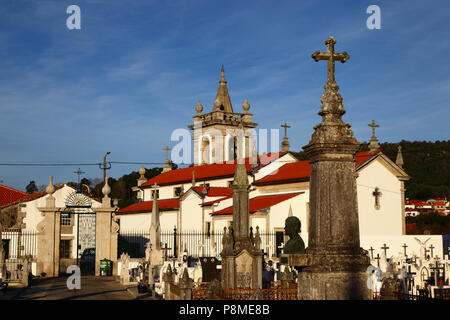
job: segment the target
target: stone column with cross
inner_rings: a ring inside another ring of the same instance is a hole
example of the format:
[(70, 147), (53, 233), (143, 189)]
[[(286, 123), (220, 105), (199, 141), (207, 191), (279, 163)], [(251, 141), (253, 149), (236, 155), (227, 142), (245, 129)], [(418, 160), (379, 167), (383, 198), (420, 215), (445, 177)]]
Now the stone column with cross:
[(292, 127), (286, 124), (288, 123), (284, 123), (284, 124), (280, 126), (284, 128), (284, 136), (283, 140), (281, 144), (281, 151), (284, 152), (288, 152), (290, 144), (287, 135), (287, 129)]
[(369, 142), (369, 150), (370, 152), (374, 152), (380, 148), (380, 146), (378, 142), (378, 140), (375, 135), (375, 128), (379, 127), (379, 125), (375, 123), (375, 120), (372, 120), (372, 123), (367, 125), (372, 128), (372, 136)]
[(368, 277), (367, 268), (371, 262), (367, 252), (360, 247), (358, 211), (356, 187), (355, 155), (361, 145), (355, 138), (349, 124), (343, 122), (342, 116), (345, 112), (335, 79), (335, 61), (346, 62), (350, 56), (346, 53), (336, 53), (334, 49), (336, 41), (331, 36), (325, 43), (327, 47), (327, 52), (316, 51), (312, 56), (315, 61), (326, 60), (328, 64), (328, 80), (325, 86), (325, 91), (321, 98), (322, 105), (318, 114), (323, 118), (321, 123), (315, 126), (315, 130), (308, 145), (303, 147), (310, 159), (310, 218), (308, 247), (305, 254), (310, 257), (310, 264), (298, 276), (299, 299), (317, 300), (334, 299), (338, 300), (347, 299), (370, 299), (370, 292), (366, 284)]
[(372, 194), (374, 197), (374, 207), (377, 211), (378, 210), (381, 208), (380, 199), (382, 195), (382, 193), (378, 187), (376, 187)]
[[(246, 167), (243, 162), (242, 143), (239, 143), (238, 152), (238, 163), (236, 167), (234, 178), (232, 186), (233, 192), (233, 230), (230, 226), (228, 232), (225, 232), (223, 240), (222, 239), (223, 249), (221, 253), (222, 259), (222, 266), (221, 277), (223, 290), (240, 288), (262, 289), (262, 255), (261, 250), (256, 249), (250, 238), (249, 213), (249, 191), (250, 185), (248, 181), (248, 177)], [(243, 141), (243, 136), (239, 134), (238, 141)]]

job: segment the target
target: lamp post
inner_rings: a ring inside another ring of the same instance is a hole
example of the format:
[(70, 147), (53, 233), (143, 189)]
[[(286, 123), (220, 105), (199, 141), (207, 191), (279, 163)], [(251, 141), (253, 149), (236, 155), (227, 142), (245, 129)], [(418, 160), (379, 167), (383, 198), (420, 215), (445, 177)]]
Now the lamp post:
[(112, 152), (107, 152), (104, 157), (103, 164), (103, 168), (101, 164), (99, 164), (100, 170), (101, 168), (104, 172), (104, 181), (106, 181), (106, 170), (110, 169), (111, 168), (111, 164), (109, 161), (107, 164), (106, 159), (107, 155), (108, 155)]

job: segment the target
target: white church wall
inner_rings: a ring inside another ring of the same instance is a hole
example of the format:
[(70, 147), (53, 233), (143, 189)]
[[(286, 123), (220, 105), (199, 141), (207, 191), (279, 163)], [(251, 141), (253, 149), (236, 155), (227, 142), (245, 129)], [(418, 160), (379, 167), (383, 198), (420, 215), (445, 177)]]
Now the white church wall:
[[(400, 191), (401, 183), (396, 176), (391, 173), (377, 158), (365, 167), (358, 171), (357, 186), (357, 191), (360, 235), (402, 235), (402, 220), (401, 195)], [(377, 186), (382, 194), (379, 199), (380, 203), (380, 210), (375, 209), (375, 198), (372, 194)]]
[(143, 231), (147, 231), (150, 229), (151, 219), (151, 213), (126, 213), (118, 215), (120, 218), (120, 232)]
[(202, 209), (200, 205), (201, 199), (196, 193), (191, 191), (189, 195), (188, 194), (182, 203), (182, 226), (183, 230), (194, 230), (198, 231), (202, 230)]

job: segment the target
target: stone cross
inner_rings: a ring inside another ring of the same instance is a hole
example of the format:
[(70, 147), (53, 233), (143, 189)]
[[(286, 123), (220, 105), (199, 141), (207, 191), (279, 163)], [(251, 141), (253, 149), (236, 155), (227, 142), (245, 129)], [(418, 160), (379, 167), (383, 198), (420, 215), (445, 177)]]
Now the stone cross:
[(81, 171), (80, 167), (78, 170), (73, 173), (77, 174), (78, 178), (78, 188), (80, 188), (80, 176), (86, 172)]
[(312, 57), (316, 62), (320, 60), (327, 60), (328, 80), (328, 84), (335, 83), (335, 61), (340, 61), (343, 63), (347, 61), (350, 57), (347, 52), (339, 53), (335, 53), (334, 46), (336, 42), (334, 38), (332, 36), (324, 42), (327, 47), (327, 52), (324, 53), (319, 51), (319, 50), (313, 53)]
[(281, 125), (282, 128), (283, 126), (285, 133), (285, 135), (283, 136), (287, 137), (287, 128), (291, 128), (291, 126), (287, 125), (286, 121), (284, 125)]
[(281, 254), (285, 253), (284, 252), (284, 243), (281, 243), (281, 245), (277, 247), (281, 250)]
[(173, 248), (169, 248), (166, 242), (163, 249), (162, 247), (161, 250), (164, 251), (164, 260), (166, 261), (168, 256), (167, 252), (169, 252), (167, 251), (172, 249)]
[(376, 187), (374, 192), (372, 194), (375, 198), (375, 207), (377, 210), (380, 209), (380, 199), (382, 195), (382, 194), (381, 190), (380, 192), (378, 187)]
[(377, 257), (373, 258), (378, 261), (377, 262), (378, 268), (380, 265), (380, 263), (379, 262), (381, 258), (379, 255), (379, 253), (377, 253)]
[(388, 249), (390, 248), (386, 246), (386, 245), (385, 243), (383, 247), (380, 248), (385, 251), (384, 252), (384, 253), (387, 258), (387, 249)]
[(434, 256), (433, 251), (434, 253), (433, 249), (435, 248), (432, 243), (429, 247), (431, 252), (431, 256), (432, 258)]
[(367, 125), (372, 128), (372, 136), (375, 136), (375, 128), (380, 127), (379, 125), (375, 123), (375, 120), (372, 120), (372, 123)]
[(405, 242), (403, 246), (402, 246), (404, 249), (404, 256), (407, 256), (406, 249), (408, 247)]
[(373, 256), (374, 247), (373, 249), (372, 245), (369, 250), (371, 253), (371, 259), (374, 259)]
[(438, 261), (435, 261), (435, 265), (434, 267), (430, 267), (430, 269), (434, 271), (435, 286), (438, 286), (438, 282), (439, 278), (440, 270), (444, 270), (444, 267), (440, 267)]
[(161, 150), (165, 150), (166, 152), (166, 162), (168, 159), (168, 151), (172, 150), (167, 146)]

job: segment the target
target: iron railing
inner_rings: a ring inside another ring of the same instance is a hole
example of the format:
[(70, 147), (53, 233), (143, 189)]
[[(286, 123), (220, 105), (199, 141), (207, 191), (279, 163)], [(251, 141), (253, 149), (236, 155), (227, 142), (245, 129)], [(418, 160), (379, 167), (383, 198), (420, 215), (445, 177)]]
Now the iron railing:
[(27, 256), (31, 256), (34, 260), (37, 256), (37, 231), (2, 231), (0, 237), (3, 243), (3, 247), (5, 251), (5, 259), (15, 259)]
[[(176, 257), (186, 251), (188, 255), (192, 257), (209, 256), (219, 257), (222, 250), (222, 246), (223, 232), (214, 232), (206, 233), (196, 230), (184, 230), (180, 233), (176, 230), (163, 231), (160, 234), (161, 247), (166, 253), (167, 257)], [(118, 258), (123, 253), (128, 253), (133, 258), (141, 258), (145, 257), (145, 251), (147, 243), (150, 239), (150, 232), (132, 230), (130, 231), (121, 231), (119, 235), (118, 252)], [(272, 257), (276, 255), (278, 246), (276, 242), (276, 233), (261, 233), (261, 250), (263, 250), (267, 257)]]

